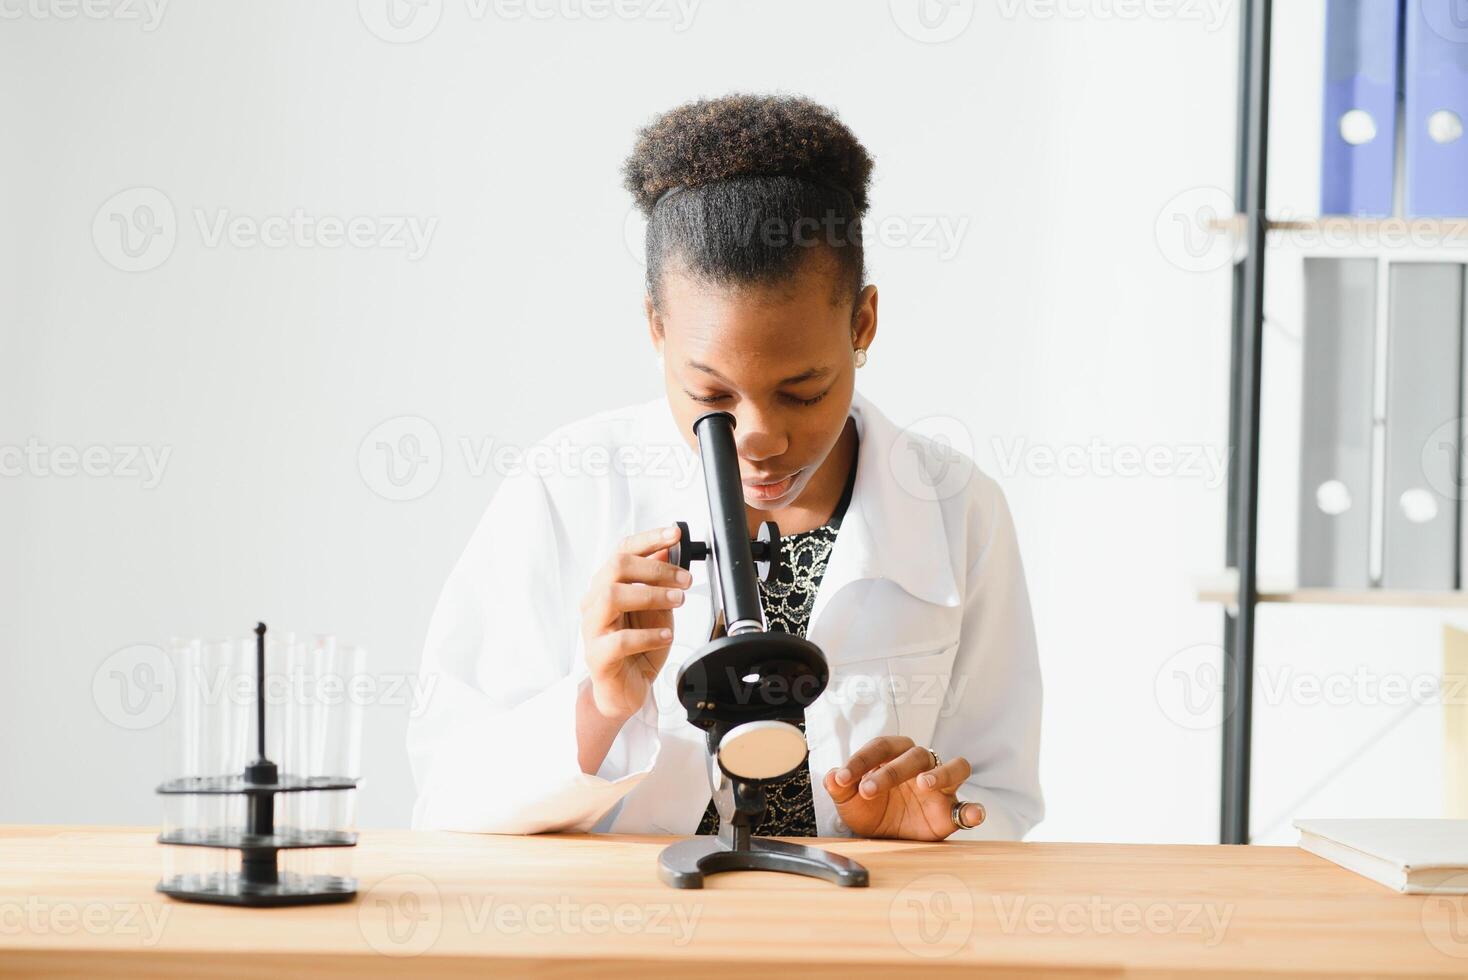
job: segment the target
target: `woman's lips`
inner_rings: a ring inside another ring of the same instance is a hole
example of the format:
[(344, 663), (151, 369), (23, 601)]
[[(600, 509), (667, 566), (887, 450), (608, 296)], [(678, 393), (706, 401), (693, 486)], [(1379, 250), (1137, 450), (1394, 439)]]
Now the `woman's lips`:
[(744, 484), (745, 493), (749, 498), (764, 501), (778, 499), (788, 493), (793, 486), (795, 480), (801, 471), (798, 471), (775, 483), (761, 484)]

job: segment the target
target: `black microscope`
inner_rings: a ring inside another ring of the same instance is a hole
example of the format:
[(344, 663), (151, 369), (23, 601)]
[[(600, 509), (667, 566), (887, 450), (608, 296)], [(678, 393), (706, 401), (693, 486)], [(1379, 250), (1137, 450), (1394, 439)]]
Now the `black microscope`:
[(694, 421), (710, 509), (711, 542), (693, 542), (687, 523), (678, 522), (682, 535), (670, 551), (670, 561), (688, 570), (693, 561), (708, 560), (715, 621), (710, 640), (678, 672), (675, 689), (691, 723), (706, 732), (711, 790), (720, 821), (718, 835), (694, 837), (666, 847), (659, 858), (661, 880), (676, 888), (700, 888), (706, 874), (735, 870), (779, 871), (821, 878), (842, 886), (867, 886), (868, 871), (857, 862), (821, 849), (752, 835), (767, 806), (765, 786), (805, 766), (809, 747), (799, 726), (806, 708), (823, 693), (830, 675), (822, 649), (802, 637), (768, 629), (757, 584), (774, 576), (780, 557), (779, 531), (774, 522), (764, 521), (755, 540), (750, 541), (734, 437), (735, 416), (723, 411), (704, 414)]

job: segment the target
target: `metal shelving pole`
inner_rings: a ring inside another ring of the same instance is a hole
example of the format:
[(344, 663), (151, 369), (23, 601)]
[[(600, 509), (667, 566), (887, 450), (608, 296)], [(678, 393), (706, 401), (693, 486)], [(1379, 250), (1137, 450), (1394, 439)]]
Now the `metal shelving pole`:
[(1243, 218), (1247, 251), (1234, 268), (1230, 429), (1231, 467), (1228, 497), (1227, 565), (1238, 570), (1236, 603), (1232, 612), (1225, 612), (1224, 717), (1222, 746), (1221, 843), (1248, 843), (1255, 623), (1261, 358), (1264, 314), (1266, 211), (1272, 0), (1243, 0), (1241, 11), (1241, 45), (1236, 210)]

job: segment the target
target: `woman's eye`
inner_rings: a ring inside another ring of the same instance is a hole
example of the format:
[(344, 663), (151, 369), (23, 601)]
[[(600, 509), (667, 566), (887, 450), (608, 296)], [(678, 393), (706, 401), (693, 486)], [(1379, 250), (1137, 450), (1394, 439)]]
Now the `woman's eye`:
[[(804, 407), (813, 406), (826, 397), (828, 391), (810, 398), (805, 398), (788, 393), (781, 395), (790, 403)], [(703, 404), (715, 404), (725, 400), (730, 397), (725, 394), (699, 395), (685, 390), (685, 394), (693, 401)]]

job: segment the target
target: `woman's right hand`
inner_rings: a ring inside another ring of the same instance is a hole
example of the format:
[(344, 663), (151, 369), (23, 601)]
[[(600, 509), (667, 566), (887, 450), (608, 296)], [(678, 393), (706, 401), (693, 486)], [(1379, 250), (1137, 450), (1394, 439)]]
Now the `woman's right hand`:
[(583, 640), (595, 707), (606, 720), (625, 721), (643, 706), (657, 676), (667, 659), (673, 639), (673, 609), (684, 603), (684, 589), (692, 582), (690, 572), (668, 562), (671, 546), (678, 540), (679, 529), (675, 526), (641, 532), (626, 538), (593, 578), (581, 603)]

